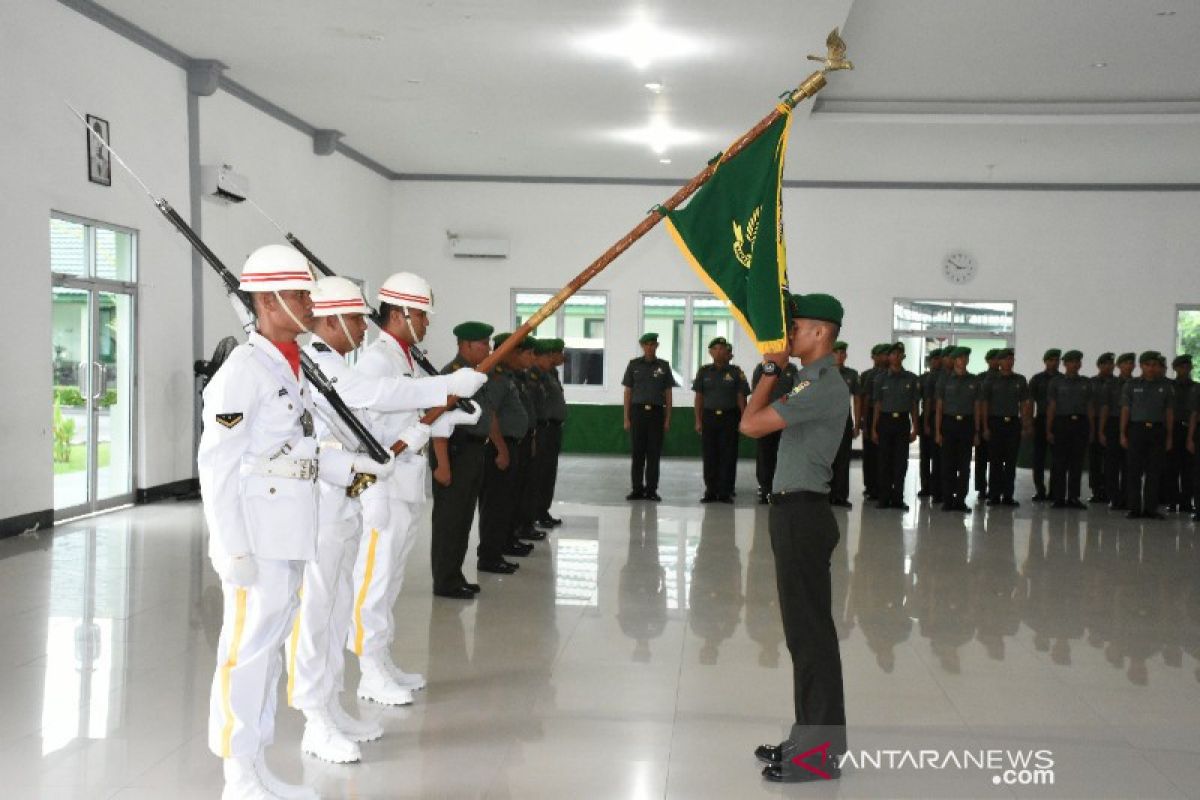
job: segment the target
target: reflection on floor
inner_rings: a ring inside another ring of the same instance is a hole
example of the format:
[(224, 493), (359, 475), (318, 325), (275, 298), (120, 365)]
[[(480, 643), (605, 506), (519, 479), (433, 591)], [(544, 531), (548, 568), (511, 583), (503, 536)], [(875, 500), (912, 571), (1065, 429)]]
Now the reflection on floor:
[[(751, 464), (743, 462), (737, 506), (700, 506), (696, 461), (665, 462), (661, 504), (624, 503), (626, 463), (617, 459), (565, 459), (556, 510), (567, 522), (511, 576), (482, 575), (483, 594), (473, 603), (431, 598), (427, 546), (417, 547), (399, 604), (397, 661), (431, 679), (413, 707), (380, 713), (389, 735), (364, 747), (365, 763), (334, 768), (299, 756), (300, 715), (285, 709), (270, 758), (280, 774), (309, 780), (328, 798), (465, 797), (743, 798), (755, 795), (877, 797), (1189, 797), (1200, 787), (1200, 535), (1191, 521), (1132, 522), (1104, 510), (1054, 511), (1032, 503), (960, 514), (932, 511), (909, 493), (910, 513), (857, 507), (839, 515), (844, 531), (832, 565), (854, 759), (840, 783), (781, 787), (761, 784), (750, 749), (780, 736), (789, 720), (790, 665), (779, 622), (765, 508), (752, 504)], [(204, 728), (221, 604), (197, 504), (160, 504), (82, 521), (41, 536), (0, 541), (0, 773), (12, 798), (215, 798), (221, 785), (218, 761), (205, 750)], [(1053, 775), (1015, 768), (1007, 762), (1048, 750)]]

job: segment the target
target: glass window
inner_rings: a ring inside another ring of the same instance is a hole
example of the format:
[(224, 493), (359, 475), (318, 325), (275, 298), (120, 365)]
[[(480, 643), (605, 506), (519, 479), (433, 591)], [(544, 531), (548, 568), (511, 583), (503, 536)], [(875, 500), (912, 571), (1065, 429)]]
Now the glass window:
[(904, 342), (906, 346), (906, 368), (919, 373), (924, 369), (925, 357), (930, 350), (950, 345), (969, 347), (973, 350), (967, 370), (978, 373), (986, 369), (985, 353), (991, 349), (1013, 346), (1015, 334), (1015, 303), (1009, 302), (898, 299), (894, 301), (893, 324), (895, 340)]
[(130, 282), (135, 281), (135, 236), (131, 232), (53, 216), (50, 221), (51, 269), (54, 273), (83, 278), (94, 278)]
[(735, 321), (724, 303), (711, 295), (642, 295), (642, 331), (658, 333), (659, 339), (659, 357), (670, 362), (676, 381), (683, 387), (690, 387), (692, 377), (708, 359), (707, 343), (719, 335), (732, 340)]
[[(564, 384), (577, 385), (603, 385), (605, 372), (604, 359), (607, 312), (607, 294), (600, 292), (579, 292), (572, 296), (552, 315), (541, 322), (531, 333), (536, 338), (562, 338), (565, 345), (562, 379)], [(519, 326), (532, 317), (554, 295), (546, 292), (516, 291), (514, 295), (514, 327)]]
[(714, 297), (698, 297), (693, 299), (693, 340), (694, 344), (690, 366), (688, 386), (690, 383), (690, 377), (697, 373), (700, 366), (708, 361), (708, 344), (714, 337), (723, 337), (732, 342), (734, 320), (723, 302)]
[(52, 272), (79, 277), (85, 277), (89, 275), (87, 248), (87, 230), (85, 225), (71, 221), (57, 218), (50, 218), (50, 260)]
[(1176, 354), (1190, 354), (1194, 361), (1200, 361), (1200, 306), (1181, 306), (1177, 309), (1176, 336)]

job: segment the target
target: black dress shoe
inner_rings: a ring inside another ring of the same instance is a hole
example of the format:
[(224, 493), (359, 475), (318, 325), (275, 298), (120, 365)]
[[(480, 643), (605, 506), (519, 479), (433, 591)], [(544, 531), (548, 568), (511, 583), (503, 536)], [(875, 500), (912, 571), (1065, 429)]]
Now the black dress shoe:
[(1088, 503), (1102, 503), (1108, 501), (1103, 496), (1098, 494), (1095, 494), (1089, 497)]
[(772, 765), (779, 764), (782, 760), (783, 747), (776, 745), (764, 744), (759, 746), (755, 749), (754, 754), (757, 759), (765, 764)]
[(656, 491), (651, 490), (645, 493), (644, 499), (657, 502), (661, 501), (662, 499), (660, 495), (658, 495)]
[(1005, 506), (1015, 507), (1019, 507), (1020, 503), (1012, 498), (1003, 498), (1000, 503)]
[(1069, 508), (1080, 510), (1085, 510), (1089, 507), (1078, 499), (1066, 501)]
[(853, 508), (853, 503), (848, 500), (837, 500), (831, 502), (831, 505), (842, 508), (851, 509)]
[(1164, 514), (1157, 512), (1149, 512), (1142, 515), (1144, 519), (1159, 520), (1164, 520), (1167, 518)]
[(1043, 492), (1039, 491), (1030, 499), (1034, 502), (1043, 502), (1047, 500), (1048, 496)]
[(516, 557), (526, 557), (531, 553), (534, 548), (532, 544), (518, 541), (512, 541), (502, 551), (502, 555)]
[(545, 540), (547, 536), (547, 532), (530, 526), (521, 530), (516, 533), (516, 538), (531, 541), (540, 541)]
[(923, 498), (931, 496), (931, 492), (926, 490), (922, 490), (917, 493), (917, 498)]
[(891, 503), (891, 507), (900, 510), (905, 511), (909, 511), (910, 509), (909, 505), (901, 501)]
[(840, 769), (833, 767), (822, 769), (828, 778), (799, 766), (780, 764), (767, 765), (762, 772), (763, 778), (770, 782), (787, 783), (799, 783), (830, 780), (840, 779)]
[(629, 501), (636, 500), (645, 499), (645, 494), (643, 490), (634, 490), (626, 495), (625, 499)]
[(1164, 508), (1165, 513), (1176, 513), (1176, 506), (1173, 504), (1167, 504)]
[(435, 589), (432, 593), (438, 597), (461, 600), (473, 600), (475, 597), (475, 593), (465, 586), (461, 586), (443, 590)]
[(1068, 504), (1064, 501), (1054, 501), (1051, 505), (1052, 508), (1059, 509), (1063, 509), (1068, 508)]
[(718, 495), (716, 499), (717, 502), (728, 504), (734, 503), (732, 495)]
[(701, 497), (699, 502), (705, 504), (715, 502), (717, 501), (717, 497), (712, 494), (706, 493)]
[(473, 593), (480, 593), (481, 589), (480, 585), (476, 583), (466, 583), (462, 585)]
[(758, 504), (769, 504), (769, 496), (760, 492), (757, 499)]
[(538, 518), (534, 524), (543, 528), (551, 528), (556, 527), (562, 524), (562, 520), (551, 516), (545, 516), (547, 517)]
[(487, 561), (481, 560), (477, 562), (477, 571), (500, 574), (512, 574), (520, 567), (517, 564), (500, 559), (493, 561), (489, 560)]

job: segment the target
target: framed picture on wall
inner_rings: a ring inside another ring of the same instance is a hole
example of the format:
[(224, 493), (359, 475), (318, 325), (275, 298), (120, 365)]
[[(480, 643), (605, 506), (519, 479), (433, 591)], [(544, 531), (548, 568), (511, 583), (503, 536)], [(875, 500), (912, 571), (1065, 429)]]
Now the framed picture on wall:
[(89, 181), (106, 186), (111, 186), (111, 157), (109, 151), (97, 140), (97, 136), (106, 143), (110, 141), (109, 125), (108, 121), (89, 114), (86, 119), (90, 131), (87, 135), (88, 173)]

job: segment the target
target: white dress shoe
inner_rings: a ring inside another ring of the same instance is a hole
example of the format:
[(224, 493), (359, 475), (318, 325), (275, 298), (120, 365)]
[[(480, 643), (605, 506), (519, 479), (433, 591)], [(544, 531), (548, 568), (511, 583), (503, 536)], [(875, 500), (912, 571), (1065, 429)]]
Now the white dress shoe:
[(340, 764), (353, 763), (361, 761), (361, 753), (357, 744), (345, 736), (337, 727), (328, 711), (322, 709), (317, 711), (305, 710), (306, 724), (301, 744), (302, 752), (328, 762)]
[(373, 658), (363, 658), (361, 661), (362, 673), (357, 692), (359, 698), (384, 705), (393, 706), (409, 705), (413, 703), (413, 695), (410, 690), (398, 684), (391, 676), (382, 662)]
[(382, 659), (389, 673), (397, 684), (411, 691), (418, 691), (426, 688), (426, 681), (423, 675), (419, 673), (405, 673), (392, 659), (390, 653), (385, 651), (382, 657)]
[(287, 783), (273, 773), (266, 762), (264, 754), (260, 752), (254, 763), (254, 767), (260, 780), (267, 790), (270, 798), (282, 798), (286, 800), (320, 800), (318, 793), (308, 786)]
[(353, 717), (343, 709), (337, 697), (331, 700), (328, 708), (332, 721), (339, 731), (350, 740), (358, 743), (374, 741), (382, 737), (384, 732), (383, 727), (377, 722), (369, 720), (360, 720)]
[(269, 792), (256, 772), (253, 758), (225, 758), (223, 762), (223, 767), (225, 783), (221, 796), (221, 800), (274, 800), (275, 796)]

